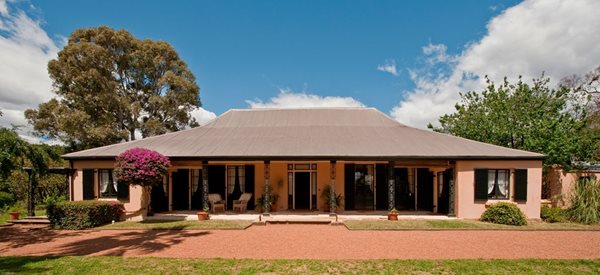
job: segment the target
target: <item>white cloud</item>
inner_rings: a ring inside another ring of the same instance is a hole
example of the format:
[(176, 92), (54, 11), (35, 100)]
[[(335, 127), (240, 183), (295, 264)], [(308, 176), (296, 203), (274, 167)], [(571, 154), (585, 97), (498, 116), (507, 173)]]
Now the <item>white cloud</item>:
[(377, 70), (380, 71), (392, 74), (392, 75), (397, 76), (399, 75), (395, 61), (396, 60), (386, 60), (385, 63), (377, 66)]
[(0, 119), (0, 126), (9, 127), (13, 124), (26, 126), (18, 131), (23, 136), (30, 136), (31, 127), (27, 125), (23, 112), (25, 109), (36, 107), (39, 103), (49, 100), (52, 96), (52, 84), (47, 72), (47, 62), (56, 57), (60, 46), (49, 37), (47, 33), (42, 29), (40, 22), (34, 19), (21, 10), (11, 11), (4, 0), (0, 0), (0, 48), (0, 105), (3, 115)]
[(246, 100), (250, 108), (300, 108), (323, 107), (367, 107), (363, 103), (351, 97), (325, 96), (310, 94), (304, 91), (300, 92), (294, 92), (287, 88), (282, 88), (277, 96), (270, 98), (268, 102), (264, 102), (260, 99), (250, 100)]
[(418, 127), (425, 127), (428, 122), (437, 122), (438, 116), (455, 111), (453, 106), (460, 98), (458, 93), (473, 90), (479, 91), (484, 87), (483, 76), (488, 75), (493, 81), (500, 82), (505, 75), (513, 81), (521, 74), (526, 81), (539, 76), (543, 72), (557, 83), (561, 78), (574, 74), (584, 74), (600, 65), (600, 36), (597, 32), (600, 28), (600, 17), (597, 13), (600, 8), (600, 1), (588, 0), (563, 1), (559, 0), (531, 0), (507, 9), (497, 16), (491, 19), (487, 26), (487, 33), (481, 40), (468, 44), (459, 55), (447, 55), (445, 45), (429, 45), (423, 48), (426, 62), (424, 68), (409, 70), (411, 78), (416, 83), (416, 88), (408, 93), (404, 100), (390, 112), (393, 117), (403, 123)]
[(205, 109), (201, 107), (197, 107), (197, 108), (191, 111), (190, 114), (193, 118), (195, 118), (197, 122), (201, 125), (203, 125), (207, 122), (215, 118), (216, 118), (216, 114)]
[(8, 8), (6, 4), (5, 0), (0, 0), (0, 15), (5, 16), (9, 15), (8, 14)]

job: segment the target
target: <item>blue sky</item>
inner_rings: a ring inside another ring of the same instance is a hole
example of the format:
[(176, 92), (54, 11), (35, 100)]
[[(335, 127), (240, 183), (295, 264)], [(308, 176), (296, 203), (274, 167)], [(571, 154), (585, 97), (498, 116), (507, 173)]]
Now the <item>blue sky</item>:
[[(504, 76), (539, 76), (542, 71), (558, 79), (572, 73), (584, 73), (600, 65), (600, 50), (584, 50), (597, 44), (600, 39), (594, 34), (600, 23), (593, 12), (600, 1), (573, 0), (568, 3), (556, 0), (506, 1), (223, 1), (46, 1), (0, 0), (0, 19), (15, 23), (11, 30), (0, 27), (0, 51), (4, 43), (23, 43), (48, 48), (38, 65), (45, 70), (45, 63), (62, 47), (63, 39), (76, 29), (104, 25), (117, 29), (126, 29), (137, 37), (168, 41), (172, 44), (194, 73), (200, 86), (203, 108), (218, 115), (231, 108), (265, 107), (294, 107), (294, 102), (306, 101), (304, 105), (327, 106), (349, 105), (375, 107), (404, 123), (420, 128), (451, 110), (458, 98), (458, 92), (482, 88), (480, 78), (487, 74), (500, 80)], [(7, 98), (2, 110), (6, 110), (2, 123), (7, 124), (25, 104), (9, 99), (8, 90), (0, 88), (0, 99)], [(558, 41), (557, 37), (574, 27), (592, 33), (584, 40), (578, 31), (569, 39)], [(20, 17), (25, 17), (38, 27), (19, 36)], [(6, 84), (16, 77), (15, 66), (5, 65), (4, 70), (14, 72), (15, 77), (0, 79), (0, 84)], [(49, 40), (31, 37), (44, 33)], [(554, 56), (556, 52), (565, 52), (565, 57)], [(40, 102), (49, 96), (39, 94)], [(587, 62), (571, 60), (574, 56)], [(40, 79), (44, 72), (38, 69)]]
[[(142, 0), (123, 5), (124, 1), (58, 1), (33, 2), (40, 10), (45, 21), (44, 28), (51, 36), (66, 35), (78, 28), (105, 25), (118, 29), (127, 29), (137, 37), (168, 41), (174, 46), (196, 76), (201, 89), (201, 96), (205, 108), (219, 114), (230, 108), (245, 108), (247, 99), (266, 99), (279, 93), (279, 88), (288, 88), (294, 91), (306, 90), (319, 95), (350, 96), (368, 105), (388, 112), (401, 100), (403, 91), (412, 89), (414, 85), (404, 68), (417, 67), (422, 47), (430, 43), (445, 43), (452, 52), (460, 52), (466, 43), (477, 40), (484, 35), (486, 22), (501, 11), (498, 7), (510, 7), (518, 1), (467, 1), (463, 2), (443, 1), (382, 1), (375, 5), (370, 1), (180, 1), (176, 3), (169, 1), (156, 1), (144, 6)], [(399, 73), (398, 77), (375, 70), (387, 60), (395, 60)]]

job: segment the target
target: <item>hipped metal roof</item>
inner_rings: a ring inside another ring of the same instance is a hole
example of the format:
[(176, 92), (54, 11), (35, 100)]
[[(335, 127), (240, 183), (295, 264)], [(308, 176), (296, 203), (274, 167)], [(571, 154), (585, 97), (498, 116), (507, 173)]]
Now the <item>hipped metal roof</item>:
[(406, 126), (373, 108), (307, 108), (305, 109), (252, 109), (230, 110), (204, 125), (199, 127), (128, 142), (71, 153), (64, 155), (64, 159), (104, 159), (113, 158), (130, 148), (146, 148), (155, 150), (171, 158), (181, 158), (215, 160), (224, 160), (331, 159), (361, 159), (384, 160), (417, 159), (544, 159), (542, 154), (507, 148)]

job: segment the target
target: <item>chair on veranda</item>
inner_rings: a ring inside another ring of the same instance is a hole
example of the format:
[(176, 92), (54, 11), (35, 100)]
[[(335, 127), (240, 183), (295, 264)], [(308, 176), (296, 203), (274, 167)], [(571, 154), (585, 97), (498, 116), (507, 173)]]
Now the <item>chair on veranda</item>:
[(252, 196), (252, 193), (243, 193), (238, 200), (234, 200), (233, 203), (233, 208), (234, 212), (237, 208), (239, 211), (240, 212), (244, 212), (247, 210), (247, 206)]
[(222, 200), (221, 195), (217, 193), (212, 193), (214, 194), (209, 194), (208, 197), (211, 207), (212, 212), (214, 213), (215, 211), (221, 209), (219, 210), (225, 211), (225, 202), (226, 201)]

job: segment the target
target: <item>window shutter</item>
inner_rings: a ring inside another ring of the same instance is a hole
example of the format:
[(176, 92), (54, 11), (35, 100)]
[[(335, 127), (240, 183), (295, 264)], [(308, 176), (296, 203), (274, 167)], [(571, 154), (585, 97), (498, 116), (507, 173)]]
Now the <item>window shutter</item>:
[(245, 168), (245, 182), (246, 180), (245, 188), (245, 192), (251, 193), (254, 195), (253, 196), (248, 203), (248, 209), (254, 209), (255, 199), (256, 201), (255, 194), (255, 166), (253, 165), (246, 165)]
[(95, 198), (94, 193), (94, 170), (92, 169), (83, 169), (83, 176), (82, 180), (83, 188), (83, 199), (86, 200), (92, 200)]
[[(129, 185), (119, 182), (117, 184), (117, 198), (120, 199), (125, 200), (129, 200)], [(161, 188), (162, 183), (161, 185), (158, 185), (154, 187), (156, 188)]]
[(517, 201), (527, 201), (527, 175), (528, 177), (527, 169), (515, 169), (514, 184), (514, 200)]
[(488, 198), (488, 170), (486, 169), (475, 169), (475, 182), (474, 199), (477, 200), (487, 200)]

